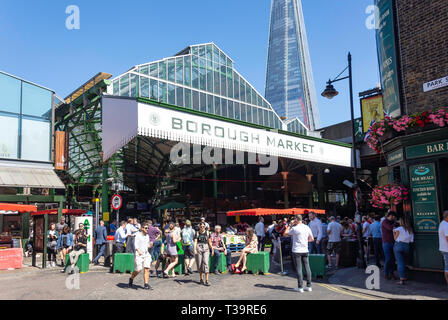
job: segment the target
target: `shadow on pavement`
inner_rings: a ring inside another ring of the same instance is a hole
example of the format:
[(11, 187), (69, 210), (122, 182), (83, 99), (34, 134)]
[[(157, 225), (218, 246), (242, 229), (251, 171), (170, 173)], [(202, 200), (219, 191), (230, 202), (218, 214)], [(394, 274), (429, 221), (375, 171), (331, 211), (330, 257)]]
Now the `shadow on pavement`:
[(294, 292), (294, 289), (279, 285), (271, 285), (259, 284), (255, 284), (254, 286), (259, 288), (263, 288), (275, 290), (280, 290), (285, 291)]

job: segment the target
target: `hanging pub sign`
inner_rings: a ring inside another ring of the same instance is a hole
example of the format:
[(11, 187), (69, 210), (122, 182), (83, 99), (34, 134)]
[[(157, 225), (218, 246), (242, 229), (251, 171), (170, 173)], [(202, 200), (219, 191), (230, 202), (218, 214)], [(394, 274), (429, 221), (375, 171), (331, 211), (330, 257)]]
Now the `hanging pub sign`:
[(410, 167), (410, 178), (414, 224), (415, 232), (437, 232), (439, 223), (438, 195), (437, 194), (437, 184), (435, 174), (435, 167), (434, 163), (415, 165)]

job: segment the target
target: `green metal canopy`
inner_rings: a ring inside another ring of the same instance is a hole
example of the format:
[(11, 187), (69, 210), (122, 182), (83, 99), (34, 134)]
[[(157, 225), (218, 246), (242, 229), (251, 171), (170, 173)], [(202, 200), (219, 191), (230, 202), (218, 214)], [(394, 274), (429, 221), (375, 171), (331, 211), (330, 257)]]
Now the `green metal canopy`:
[(180, 209), (185, 208), (185, 205), (181, 203), (173, 201), (174, 202), (169, 202), (161, 206), (157, 207), (157, 210), (174, 209)]

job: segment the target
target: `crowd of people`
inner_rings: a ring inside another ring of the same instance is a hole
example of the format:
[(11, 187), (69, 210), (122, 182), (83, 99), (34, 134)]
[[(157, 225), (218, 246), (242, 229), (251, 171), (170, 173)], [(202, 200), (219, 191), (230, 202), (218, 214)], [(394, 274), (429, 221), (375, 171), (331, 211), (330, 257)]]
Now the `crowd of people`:
[[(211, 286), (209, 276), (210, 272), (219, 274), (218, 263), (221, 255), (225, 255), (227, 272), (240, 273), (247, 271), (246, 263), (248, 254), (264, 251), (267, 243), (272, 244), (271, 254), (276, 255), (284, 242), (290, 241), (291, 247), (290, 257), (297, 273), (298, 283), (297, 292), (311, 291), (311, 273), (308, 259), (309, 253), (325, 254), (328, 262), (327, 268), (338, 268), (342, 244), (345, 241), (356, 241), (362, 243), (365, 254), (365, 262), (369, 265), (370, 253), (373, 252), (375, 264), (382, 269), (384, 260), (384, 272), (386, 279), (394, 279), (395, 261), (397, 266), (399, 284), (404, 284), (407, 279), (406, 270), (411, 244), (414, 240), (414, 235), (408, 220), (402, 217), (398, 220), (396, 212), (388, 211), (383, 217), (376, 215), (357, 216), (358, 223), (349, 218), (318, 216), (311, 211), (304, 219), (301, 215), (275, 220), (267, 226), (262, 216), (254, 226), (244, 223), (226, 226), (227, 235), (245, 234), (245, 245), (236, 263), (232, 266), (232, 253), (226, 245), (220, 224), (211, 228), (203, 217), (196, 227), (189, 220), (164, 222), (161, 226), (156, 220), (147, 220), (141, 223), (135, 218), (120, 222), (119, 227), (114, 220), (107, 230), (102, 220), (93, 233), (97, 254), (93, 261), (96, 265), (104, 254), (108, 235), (114, 235), (113, 253), (134, 253), (135, 269), (129, 280), (129, 287), (133, 286), (134, 278), (144, 270), (144, 289), (152, 289), (149, 283), (150, 274), (165, 278), (176, 278), (175, 269), (179, 261), (178, 251), (183, 249), (185, 275), (193, 275), (193, 263), (196, 262), (200, 283), (206, 286)], [(80, 255), (87, 252), (87, 234), (82, 223), (73, 234), (63, 217), (59, 223), (50, 225), (47, 235), (47, 244), (49, 266), (55, 267), (57, 253), (61, 258), (61, 266), (65, 266), (65, 257), (68, 253), (70, 265), (69, 272), (72, 271)], [(307, 287), (303, 287), (302, 264), (306, 272)], [(446, 211), (441, 227), (447, 225), (448, 215)], [(209, 266), (209, 256), (215, 257)]]

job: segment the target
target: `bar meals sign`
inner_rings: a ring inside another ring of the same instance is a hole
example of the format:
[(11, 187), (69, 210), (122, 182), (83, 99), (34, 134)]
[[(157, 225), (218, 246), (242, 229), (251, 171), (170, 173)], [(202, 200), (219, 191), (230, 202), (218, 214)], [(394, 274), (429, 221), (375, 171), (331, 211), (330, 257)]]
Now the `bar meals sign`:
[(423, 88), (424, 92), (426, 92), (438, 89), (444, 87), (448, 86), (448, 76), (445, 76), (445, 77), (435, 80), (425, 83), (424, 82)]
[[(103, 97), (103, 151), (107, 158), (126, 144), (134, 137), (138, 135), (218, 148), (275, 156), (347, 167), (351, 167), (351, 147), (321, 139), (309, 139), (305, 137), (280, 133), (274, 129), (270, 130), (219, 119), (202, 114), (135, 101), (125, 100)], [(123, 129), (127, 122), (129, 129)], [(112, 102), (109, 107), (108, 99)]]

